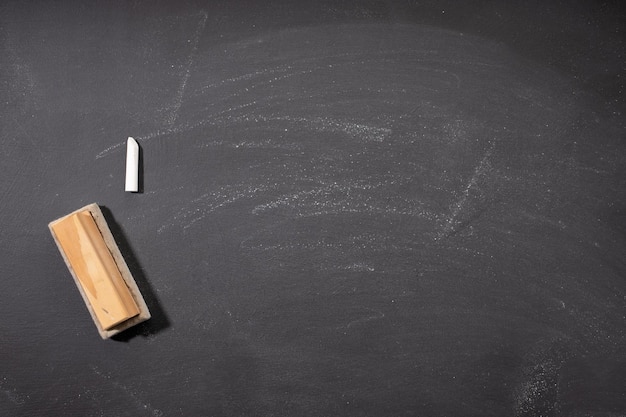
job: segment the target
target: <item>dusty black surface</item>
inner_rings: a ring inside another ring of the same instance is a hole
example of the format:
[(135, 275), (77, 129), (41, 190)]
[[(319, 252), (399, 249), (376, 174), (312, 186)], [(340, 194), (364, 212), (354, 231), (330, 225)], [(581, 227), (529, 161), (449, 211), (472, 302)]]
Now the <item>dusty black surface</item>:
[[(624, 119), (624, 12), (618, 2), (367, 2), (131, 2), (4, 3), (0, 7), (0, 226), (0, 414), (14, 416), (53, 415), (111, 416), (244, 415), (291, 416), (621, 416), (626, 414), (626, 158)], [(47, 229), (48, 222), (91, 202), (99, 202), (155, 317), (109, 341), (101, 341)], [(134, 135), (143, 149), (143, 193), (124, 193), (124, 141)]]

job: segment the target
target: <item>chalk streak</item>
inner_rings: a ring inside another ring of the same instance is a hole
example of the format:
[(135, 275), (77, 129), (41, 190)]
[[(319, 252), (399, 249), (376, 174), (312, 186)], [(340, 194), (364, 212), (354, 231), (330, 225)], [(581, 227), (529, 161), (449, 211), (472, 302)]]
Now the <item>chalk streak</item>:
[(307, 128), (313, 131), (324, 132), (341, 132), (353, 138), (359, 138), (369, 142), (383, 142), (392, 134), (392, 130), (388, 128), (374, 126), (342, 120), (333, 119), (324, 117), (317, 117), (311, 118), (284, 116), (277, 116), (269, 117), (261, 115), (250, 115), (240, 118), (244, 121), (251, 121), (268, 123), (273, 122), (285, 122), (294, 126)]
[(280, 210), (285, 214), (297, 217), (313, 217), (344, 213), (361, 213), (408, 216), (424, 218), (430, 220), (437, 220), (437, 216), (429, 210), (425, 209), (419, 201), (404, 199), (397, 199), (393, 201), (379, 202), (370, 201), (368, 197), (370, 190), (379, 189), (393, 184), (393, 182), (381, 182), (377, 184), (370, 184), (357, 182), (351, 183), (323, 182), (320, 186), (290, 194), (285, 194), (270, 202), (258, 205), (253, 208), (251, 213), (255, 215), (262, 214), (267, 212)]
[(31, 398), (27, 395), (23, 395), (14, 388), (8, 387), (5, 386), (6, 380), (5, 376), (1, 382), (0, 380), (0, 392), (11, 402), (17, 405), (21, 405), (25, 403), (25, 401)]
[[(392, 129), (345, 121), (326, 118), (303, 118), (286, 116), (272, 117), (251, 114), (240, 116), (227, 116), (232, 113), (249, 108), (255, 108), (260, 104), (254, 101), (207, 115), (205, 119), (192, 123), (183, 124), (162, 129), (142, 135), (134, 136), (139, 143), (167, 135), (177, 134), (193, 130), (206, 125), (230, 125), (245, 122), (286, 122), (296, 126), (301, 126), (316, 131), (340, 132), (354, 138), (360, 138), (369, 142), (384, 142), (392, 133)], [(125, 142), (120, 142), (103, 150), (96, 155), (96, 159), (100, 159), (113, 152), (120, 151)]]
[(436, 240), (437, 240), (447, 237), (457, 229), (458, 223), (457, 219), (465, 209), (470, 198), (470, 193), (476, 186), (479, 180), (486, 172), (489, 166), (489, 159), (491, 156), (495, 147), (495, 142), (492, 142), (479, 163), (476, 167), (470, 180), (463, 191), (460, 198), (455, 202), (442, 230), (437, 235)]
[(134, 404), (138, 410), (149, 410), (153, 416), (158, 417), (164, 416), (161, 410), (154, 408), (149, 404), (143, 401), (133, 392), (126, 386), (112, 379), (111, 376), (100, 371), (97, 367), (92, 365), (91, 368), (93, 373), (105, 380), (112, 385), (125, 393)]
[[(179, 111), (182, 104), (185, 91), (197, 51), (200, 37), (205, 27), (208, 16), (207, 12), (202, 11), (200, 20), (196, 29), (192, 42), (192, 49), (188, 57), (184, 67), (184, 72), (178, 89), (176, 93), (171, 111), (166, 120), (167, 124), (167, 128), (141, 137), (134, 137), (138, 141), (150, 139), (155, 137), (178, 132), (173, 126), (178, 117)], [(96, 155), (96, 160), (101, 158), (112, 152), (120, 150), (121, 146), (127, 142), (123, 141), (115, 144), (103, 150)]]
[(370, 313), (364, 317), (351, 321), (345, 325), (337, 328), (338, 330), (343, 329), (349, 329), (354, 326), (363, 324), (373, 320), (377, 320), (381, 319), (385, 317), (384, 313), (380, 311), (371, 309), (365, 309)]
[(268, 74), (283, 73), (288, 71), (293, 67), (289, 66), (280, 66), (273, 68), (269, 68), (248, 73), (239, 76), (233, 77), (214, 83), (209, 84), (204, 86), (197, 91), (196, 94), (204, 94), (207, 90), (219, 87), (225, 85), (233, 83), (238, 84), (243, 81), (248, 81), (258, 77), (264, 76)]
[(167, 119), (167, 126), (172, 127), (178, 117), (178, 113), (182, 104), (183, 99), (186, 87), (191, 71), (197, 50), (200, 37), (205, 27), (208, 16), (208, 14), (203, 10), (201, 18), (197, 26), (192, 43), (192, 49), (185, 64), (183, 76), (179, 87), (176, 93), (172, 110)]
[[(247, 103), (237, 106), (212, 114), (207, 115), (205, 119), (192, 123), (183, 124), (162, 129), (142, 135), (135, 136), (135, 138), (139, 143), (160, 137), (169, 135), (182, 133), (190, 131), (206, 125), (219, 125), (221, 116), (227, 115), (229, 113), (237, 111), (258, 104), (256, 102)], [(127, 143), (124, 141), (113, 145), (96, 154), (96, 159), (100, 159), (111, 153), (121, 150), (121, 147)], [(229, 117), (223, 117), (222, 120)]]

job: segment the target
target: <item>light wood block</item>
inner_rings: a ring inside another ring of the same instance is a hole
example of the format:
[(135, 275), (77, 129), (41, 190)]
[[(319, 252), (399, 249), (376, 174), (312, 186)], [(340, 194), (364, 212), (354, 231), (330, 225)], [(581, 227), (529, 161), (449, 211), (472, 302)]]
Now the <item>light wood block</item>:
[(91, 204), (49, 224), (49, 228), (89, 310), (101, 336), (107, 338), (151, 317), (143, 298), (111, 234), (107, 224), (97, 204)]

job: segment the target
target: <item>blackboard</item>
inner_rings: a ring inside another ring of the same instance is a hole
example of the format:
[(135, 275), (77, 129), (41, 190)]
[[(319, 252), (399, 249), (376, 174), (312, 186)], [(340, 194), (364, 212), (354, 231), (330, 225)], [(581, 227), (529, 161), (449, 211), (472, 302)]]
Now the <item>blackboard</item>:
[[(0, 415), (165, 416), (332, 416), (620, 416), (626, 414), (626, 153), (624, 121), (624, 13), (618, 2), (419, 2), (167, 2), (6, 2), (0, 5), (0, 162), (0, 245)], [(93, 201), (99, 203), (153, 314), (152, 319), (109, 340), (101, 341), (46, 227), (47, 223)], [(124, 193), (125, 139), (136, 137), (142, 152), (142, 192)]]

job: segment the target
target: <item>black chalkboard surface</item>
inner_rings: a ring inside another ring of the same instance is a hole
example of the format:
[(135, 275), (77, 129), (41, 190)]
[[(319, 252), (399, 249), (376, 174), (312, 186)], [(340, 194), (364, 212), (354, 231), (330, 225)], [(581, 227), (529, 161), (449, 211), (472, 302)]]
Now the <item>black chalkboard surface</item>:
[[(626, 168), (624, 77), (624, 12), (619, 3), (471, 2), (200, 2), (6, 2), (0, 5), (0, 159), (2, 166), (0, 181), (0, 414), (10, 416), (619, 416), (626, 415)], [(99, 203), (154, 317), (108, 341), (101, 341), (48, 231), (47, 223), (93, 201)], [(124, 193), (125, 139), (134, 136), (142, 148), (142, 193)]]

